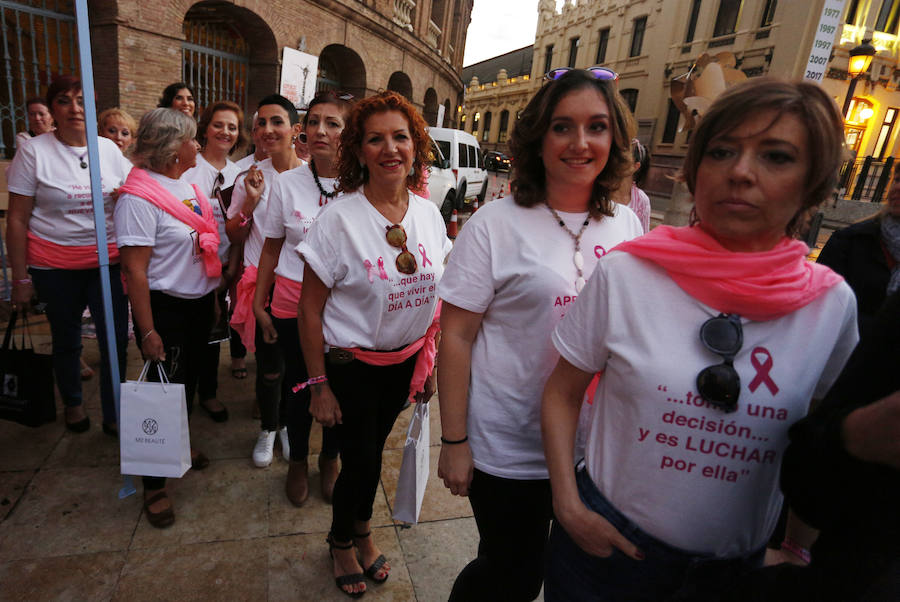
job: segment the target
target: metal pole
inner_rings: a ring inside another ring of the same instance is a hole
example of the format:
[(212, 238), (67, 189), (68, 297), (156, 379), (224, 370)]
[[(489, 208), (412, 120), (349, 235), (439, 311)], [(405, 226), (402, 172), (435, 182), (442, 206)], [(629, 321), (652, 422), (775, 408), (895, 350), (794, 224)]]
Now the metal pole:
[(846, 120), (848, 117), (847, 113), (850, 107), (851, 101), (852, 101), (859, 76), (856, 76), (851, 79), (845, 99), (842, 111), (842, 117)]
[[(121, 434), (120, 381), (117, 344), (115, 333), (115, 319), (112, 307), (106, 228), (105, 208), (102, 194), (96, 114), (96, 100), (94, 94), (94, 83), (87, 0), (75, 0), (76, 19), (82, 89), (84, 99), (85, 119), (91, 187), (102, 293), (104, 318), (109, 361), (119, 431)], [(123, 498), (136, 492), (130, 476), (125, 476), (118, 497)]]

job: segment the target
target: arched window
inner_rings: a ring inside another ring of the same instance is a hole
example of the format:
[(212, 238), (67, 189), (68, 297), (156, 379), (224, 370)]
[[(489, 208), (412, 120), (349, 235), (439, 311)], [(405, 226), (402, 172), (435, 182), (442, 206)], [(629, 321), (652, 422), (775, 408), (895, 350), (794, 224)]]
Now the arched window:
[(230, 100), (247, 109), (247, 85), (250, 51), (233, 18), (226, 12), (214, 15), (199, 6), (188, 11), (183, 24), (185, 40), (182, 44), (182, 79), (193, 88), (198, 111), (212, 102), (220, 100)]
[(329, 90), (348, 92), (359, 98), (365, 97), (366, 85), (366, 75), (363, 61), (355, 51), (340, 44), (332, 44), (324, 48), (319, 57), (316, 91)]
[(487, 143), (490, 133), (492, 118), (492, 112), (486, 112), (484, 120), (484, 124), (483, 129), (481, 141)]
[(498, 135), (498, 143), (504, 143), (507, 141), (507, 137), (509, 117), (509, 110), (503, 110), (500, 114), (500, 119)]

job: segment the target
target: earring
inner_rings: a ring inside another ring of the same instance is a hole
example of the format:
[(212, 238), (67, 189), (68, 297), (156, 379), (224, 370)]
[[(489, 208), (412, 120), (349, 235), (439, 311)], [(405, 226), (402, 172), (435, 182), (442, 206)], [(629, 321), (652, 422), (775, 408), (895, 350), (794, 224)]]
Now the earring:
[(700, 223), (700, 219), (697, 214), (696, 210), (696, 206), (692, 206), (689, 216), (689, 225), (694, 226)]
[(362, 160), (364, 159), (359, 158), (358, 161), (359, 161), (359, 165), (361, 169), (365, 169), (366, 166), (364, 161)]
[(180, 162), (180, 158), (177, 156), (176, 155), (175, 162), (177, 164), (181, 163)]
[(415, 175), (415, 165), (413, 164), (409, 172), (408, 176), (411, 177)]

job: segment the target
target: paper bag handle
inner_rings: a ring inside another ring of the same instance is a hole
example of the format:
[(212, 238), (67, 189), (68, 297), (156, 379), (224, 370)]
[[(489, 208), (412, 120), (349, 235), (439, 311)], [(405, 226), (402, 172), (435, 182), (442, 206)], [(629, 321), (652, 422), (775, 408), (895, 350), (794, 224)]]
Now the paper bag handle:
[(144, 365), (140, 374), (136, 382), (144, 382), (147, 375), (148, 370), (151, 363), (155, 363), (157, 367), (159, 378), (160, 376), (160, 381), (163, 385), (170, 384), (170, 382), (166, 374), (161, 362), (156, 362), (151, 360), (147, 360)]

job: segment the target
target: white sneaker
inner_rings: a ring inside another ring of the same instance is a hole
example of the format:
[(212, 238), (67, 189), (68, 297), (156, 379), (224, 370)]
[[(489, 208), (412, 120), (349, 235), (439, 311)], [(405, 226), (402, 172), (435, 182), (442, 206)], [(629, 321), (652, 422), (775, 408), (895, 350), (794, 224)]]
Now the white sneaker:
[(276, 433), (276, 431), (267, 431), (263, 430), (260, 433), (252, 454), (252, 458), (255, 465), (261, 468), (269, 466), (273, 458), (273, 449)]
[(288, 434), (286, 427), (282, 427), (278, 432), (278, 438), (281, 446), (282, 454), (283, 459), (287, 462), (291, 461), (290, 460), (290, 446)]

